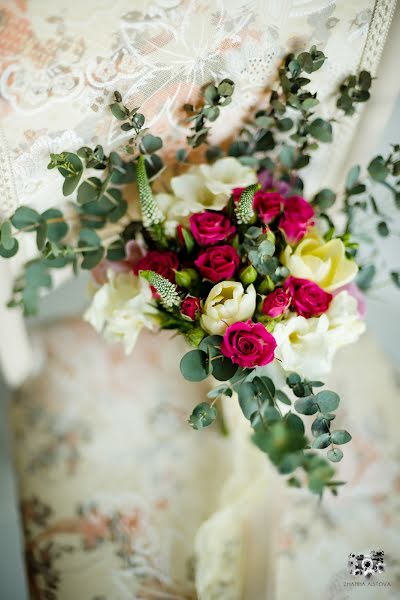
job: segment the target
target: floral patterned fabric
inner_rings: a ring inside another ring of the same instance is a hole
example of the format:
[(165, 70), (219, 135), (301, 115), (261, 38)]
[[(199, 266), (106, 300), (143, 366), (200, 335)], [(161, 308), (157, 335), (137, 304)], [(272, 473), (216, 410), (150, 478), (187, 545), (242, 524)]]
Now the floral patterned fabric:
[[(327, 496), (321, 504), (306, 491), (288, 489), (263, 457), (249, 442), (249, 431), (234, 399), (226, 401), (225, 416), (230, 435), (223, 436), (218, 426), (196, 433), (186, 423), (193, 405), (201, 400), (207, 388), (183, 382), (178, 370), (178, 356), (184, 352), (184, 342), (144, 333), (131, 358), (124, 357), (120, 348), (103, 343), (87, 325), (75, 320), (46, 328), (36, 335), (44, 358), (40, 376), (27, 383), (13, 402), (12, 415), (26, 545), (27, 568), (32, 600), (74, 600), (99, 600), (164, 599), (285, 600), (292, 597), (341, 600), (354, 597), (344, 585), (350, 578), (346, 569), (348, 553), (384, 549), (388, 571), (382, 577), (391, 587), (366, 589), (363, 598), (395, 599), (400, 591), (400, 563), (396, 552), (399, 540), (399, 493), (398, 390), (390, 370), (375, 345), (368, 338), (338, 355), (336, 374), (330, 383), (344, 398), (339, 418), (353, 434), (337, 477), (348, 482), (337, 498)], [(374, 418), (377, 400), (384, 404), (379, 422)], [(366, 361), (372, 361), (373, 371), (365, 370)]]

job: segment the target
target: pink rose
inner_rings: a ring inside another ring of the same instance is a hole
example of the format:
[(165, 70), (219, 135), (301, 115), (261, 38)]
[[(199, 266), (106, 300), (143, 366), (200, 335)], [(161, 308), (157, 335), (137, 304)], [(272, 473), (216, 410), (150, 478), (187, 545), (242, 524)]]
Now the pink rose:
[(151, 270), (163, 276), (173, 283), (175, 280), (175, 270), (177, 270), (179, 266), (178, 256), (174, 252), (166, 250), (167, 251), (151, 250), (133, 266), (133, 272), (137, 275), (142, 270)]
[(298, 314), (307, 318), (320, 315), (325, 312), (326, 312), (333, 297), (332, 294), (326, 292), (315, 283), (306, 279), (296, 278), (291, 276), (284, 282), (284, 289), (289, 291), (292, 297), (292, 306)]
[(222, 212), (205, 211), (205, 212), (193, 214), (190, 218), (190, 225), (191, 231), (197, 243), (201, 246), (209, 246), (214, 245), (224, 240), (228, 240), (235, 232), (235, 228), (227, 217)]
[(236, 187), (238, 188), (233, 188), (231, 193), (233, 198), (234, 203), (238, 202), (242, 193), (246, 188), (244, 187)]
[(280, 228), (284, 233), (289, 243), (298, 243), (304, 236), (309, 228), (313, 223), (314, 211), (312, 207), (305, 199), (300, 196), (295, 195), (285, 199), (284, 209), (284, 213), (280, 220), (279, 225)]
[(253, 207), (263, 222), (268, 224), (280, 214), (285, 200), (278, 192), (267, 192), (259, 191), (254, 194)]
[(200, 302), (199, 298), (192, 296), (188, 295), (183, 301), (180, 308), (181, 314), (187, 317), (193, 321), (197, 318), (196, 317), (200, 311)]
[(291, 297), (290, 293), (288, 289), (284, 290), (283, 288), (276, 288), (273, 292), (267, 295), (264, 301), (262, 309), (263, 314), (272, 318), (276, 318), (285, 312), (289, 307), (291, 303)]
[(233, 324), (228, 327), (224, 335), (220, 348), (223, 355), (231, 359), (232, 362), (242, 367), (249, 368), (266, 365), (274, 359), (274, 352), (277, 345), (274, 338), (261, 323), (255, 323), (250, 320), (246, 322), (238, 322)]
[(229, 245), (222, 245), (220, 246), (212, 246), (201, 252), (195, 262), (197, 268), (203, 277), (214, 283), (229, 279), (233, 277), (240, 263), (240, 259), (235, 248)]

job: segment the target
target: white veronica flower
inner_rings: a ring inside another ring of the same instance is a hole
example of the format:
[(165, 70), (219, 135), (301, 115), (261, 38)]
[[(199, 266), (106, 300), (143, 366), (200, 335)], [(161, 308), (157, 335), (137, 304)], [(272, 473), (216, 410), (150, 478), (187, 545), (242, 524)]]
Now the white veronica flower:
[(185, 201), (185, 205), (189, 208), (192, 213), (199, 212), (206, 209), (217, 210), (221, 210), (225, 207), (234, 187), (246, 187), (257, 181), (257, 176), (254, 170), (249, 167), (243, 165), (236, 159), (232, 157), (226, 157), (216, 161), (213, 165), (200, 165), (193, 166), (184, 174), (171, 179), (171, 187), (176, 197)]
[(223, 335), (228, 326), (239, 321), (245, 321), (249, 319), (253, 316), (256, 306), (256, 292), (253, 285), (249, 285), (245, 291), (243, 286), (240, 282), (228, 281), (222, 281), (214, 286), (211, 290), (204, 304), (201, 320), (202, 327), (211, 335)]
[(365, 330), (365, 323), (359, 319), (356, 299), (345, 290), (334, 297), (327, 312), (319, 317), (315, 317), (307, 319), (301, 316), (292, 315), (287, 319), (276, 324), (273, 334), (277, 343), (275, 355), (281, 362), (283, 368), (287, 371), (294, 371), (307, 378), (316, 379), (326, 376), (331, 369), (332, 361), (336, 352), (340, 347), (356, 341)]
[(83, 318), (92, 325), (98, 333), (103, 333), (106, 340), (113, 342), (121, 342), (124, 347), (126, 354), (130, 353), (133, 349), (139, 334), (142, 328), (154, 329), (154, 322), (150, 316), (155, 310), (150, 304), (152, 297), (150, 286), (146, 281), (129, 273), (117, 273), (111, 270), (108, 273), (108, 282), (101, 287), (95, 294), (91, 304)]

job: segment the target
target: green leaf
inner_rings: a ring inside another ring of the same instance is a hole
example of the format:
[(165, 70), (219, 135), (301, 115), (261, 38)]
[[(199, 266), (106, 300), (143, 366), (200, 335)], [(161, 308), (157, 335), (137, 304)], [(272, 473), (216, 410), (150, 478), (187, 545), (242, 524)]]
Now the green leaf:
[(320, 118), (318, 118), (311, 122), (308, 129), (310, 134), (317, 139), (322, 142), (327, 143), (332, 141), (332, 127), (330, 123)]
[(189, 419), (189, 423), (193, 428), (197, 430), (202, 429), (212, 424), (215, 420), (217, 416), (217, 411), (215, 407), (210, 405), (206, 403), (201, 403), (195, 407)]
[(207, 378), (209, 374), (209, 358), (207, 354), (201, 350), (192, 350), (184, 355), (180, 363), (180, 369), (184, 378), (189, 381), (201, 381)]
[(213, 104), (216, 99), (218, 98), (218, 94), (217, 89), (214, 84), (210, 84), (205, 88), (204, 93), (204, 97), (205, 101), (209, 104)]
[(241, 384), (238, 390), (238, 396), (239, 404), (245, 417), (248, 419), (257, 411), (258, 407), (257, 396), (257, 392), (254, 386), (251, 382), (246, 382)]
[(99, 264), (103, 258), (105, 252), (104, 248), (100, 248), (96, 250), (83, 253), (84, 258), (81, 264), (81, 268), (85, 270), (91, 270)]
[(354, 187), (359, 178), (361, 169), (359, 165), (354, 165), (349, 171), (346, 178), (346, 190), (349, 190)]
[(368, 172), (371, 178), (376, 181), (380, 182), (384, 181), (389, 174), (389, 171), (385, 164), (385, 162), (382, 156), (377, 156), (369, 163), (368, 168)]
[(311, 56), (308, 52), (302, 52), (302, 53), (298, 55), (297, 60), (303, 70), (307, 73), (312, 73), (313, 71), (313, 60)]
[(285, 420), (290, 430), (293, 431), (303, 434), (304, 434), (305, 430), (304, 424), (301, 418), (296, 415), (292, 413), (289, 413), (285, 418)]
[(232, 95), (234, 91), (234, 83), (232, 80), (228, 79), (224, 79), (218, 86), (217, 90), (219, 95), (222, 96), (227, 97)]
[(253, 383), (257, 388), (263, 398), (268, 400), (269, 404), (274, 405), (275, 393), (276, 393), (275, 386), (273, 382), (269, 377), (265, 376), (257, 376), (253, 378)]
[(78, 185), (81, 177), (81, 173), (75, 176), (70, 176), (65, 178), (62, 189), (64, 197), (69, 195), (72, 194)]
[(334, 443), (338, 445), (341, 445), (349, 442), (352, 438), (352, 437), (349, 432), (348, 432), (344, 430), (336, 430), (331, 433), (332, 441)]
[(334, 203), (336, 199), (336, 194), (331, 190), (327, 188), (324, 188), (317, 193), (314, 197), (311, 203), (312, 205), (317, 206), (322, 210), (326, 210), (331, 207)]
[(11, 221), (7, 220), (1, 225), (0, 234), (0, 236), (1, 244), (6, 251), (11, 251), (14, 247), (14, 241), (12, 235)]
[(68, 232), (69, 228), (68, 224), (64, 221), (57, 222), (53, 223), (47, 221), (57, 219), (63, 219), (63, 214), (61, 210), (51, 208), (43, 212), (41, 216), (43, 220), (47, 222), (47, 238), (52, 242), (58, 243)]
[(0, 242), (0, 256), (4, 258), (10, 258), (16, 254), (17, 254), (19, 247), (18, 241), (14, 238), (12, 247), (9, 249), (4, 248), (4, 247)]
[(300, 450), (296, 452), (286, 454), (283, 458), (279, 464), (278, 469), (281, 474), (288, 474), (292, 472), (302, 465), (304, 460), (304, 452)]
[(382, 221), (377, 224), (377, 231), (381, 237), (387, 237), (389, 234), (389, 229), (387, 223), (384, 221)]
[(212, 370), (212, 374), (217, 380), (222, 381), (226, 381), (233, 377), (238, 369), (238, 365), (236, 365), (228, 358), (224, 356), (219, 357), (221, 358), (214, 358), (211, 364)]
[(291, 373), (287, 378), (287, 383), (289, 386), (290, 387), (294, 387), (296, 384), (301, 382), (301, 377), (296, 373)]
[(193, 236), (190, 231), (183, 227), (182, 227), (181, 231), (182, 233), (182, 237), (183, 237), (187, 253), (190, 254), (193, 252), (195, 245), (195, 241)]
[(127, 118), (127, 113), (118, 103), (114, 103), (110, 105), (110, 109), (114, 117), (118, 119), (119, 120), (126, 120)]
[(313, 441), (312, 446), (312, 448), (317, 449), (323, 449), (327, 447), (331, 444), (331, 434), (329, 433), (324, 433), (320, 435)]
[(394, 272), (394, 271), (390, 273), (390, 276), (393, 283), (399, 288), (400, 288), (400, 273), (398, 272)]
[(343, 457), (343, 453), (341, 449), (337, 448), (331, 448), (327, 453), (327, 458), (332, 462), (339, 462), (341, 461)]
[(141, 141), (141, 145), (145, 152), (149, 154), (153, 154), (162, 148), (163, 144), (161, 137), (154, 136), (150, 134), (147, 134), (142, 137)]
[(334, 411), (339, 406), (340, 398), (338, 394), (332, 391), (325, 390), (325, 391), (318, 392), (315, 396), (315, 399), (318, 403), (319, 408), (321, 412), (327, 412)]
[(307, 98), (302, 102), (301, 107), (303, 110), (308, 111), (310, 110), (319, 104), (319, 100), (317, 98), (309, 97), (311, 98)]
[(295, 410), (300, 414), (309, 415), (315, 414), (318, 410), (318, 405), (315, 400), (315, 396), (306, 396), (308, 397), (296, 399), (294, 406)]
[(376, 266), (372, 265), (362, 266), (357, 275), (356, 280), (357, 285), (361, 290), (365, 291), (369, 289), (375, 276), (376, 272)]
[(217, 398), (222, 395), (228, 396), (231, 397), (232, 395), (232, 389), (223, 384), (218, 386), (217, 386), (208, 392), (207, 395), (208, 398), (213, 399)]
[(80, 231), (79, 238), (79, 245), (82, 246), (92, 246), (97, 248), (101, 246), (101, 240), (97, 233), (92, 230), (87, 229), (83, 229)]
[(293, 146), (283, 145), (279, 155), (280, 162), (285, 166), (289, 168), (293, 166), (295, 155), (295, 149)]
[(291, 401), (287, 395), (281, 390), (277, 390), (276, 393), (276, 399), (286, 405), (291, 405)]
[(101, 187), (101, 181), (96, 177), (91, 177), (86, 180), (82, 182), (78, 189), (77, 196), (77, 201), (79, 204), (83, 204), (97, 200), (99, 196)]
[(44, 221), (42, 221), (37, 229), (36, 234), (36, 239), (37, 247), (39, 251), (42, 251), (45, 245), (47, 238), (47, 223)]
[(17, 230), (26, 229), (32, 232), (38, 226), (41, 220), (40, 214), (35, 210), (31, 208), (24, 206), (20, 206), (15, 212), (11, 219), (13, 225)]
[(371, 74), (367, 71), (364, 70), (360, 72), (359, 77), (359, 84), (362, 90), (369, 90), (371, 86), (372, 82)]
[(328, 418), (324, 415), (318, 415), (316, 419), (314, 421), (311, 426), (311, 431), (313, 436), (316, 437), (324, 433), (328, 433), (329, 431), (329, 424), (332, 419)]

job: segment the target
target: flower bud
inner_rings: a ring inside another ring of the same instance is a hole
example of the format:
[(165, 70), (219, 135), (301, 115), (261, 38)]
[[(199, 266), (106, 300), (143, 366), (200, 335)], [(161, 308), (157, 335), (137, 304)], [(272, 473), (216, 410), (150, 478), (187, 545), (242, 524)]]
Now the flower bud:
[(273, 291), (275, 289), (275, 285), (270, 276), (266, 276), (261, 282), (259, 285), (257, 290), (259, 294), (266, 294)]
[(196, 271), (193, 269), (186, 269), (179, 271), (175, 271), (175, 280), (176, 284), (180, 287), (186, 288), (190, 287), (191, 284), (193, 280), (194, 279), (198, 277)]
[(256, 280), (257, 276), (258, 275), (256, 270), (253, 265), (250, 265), (241, 270), (239, 277), (241, 281), (244, 285), (248, 285), (252, 283)]

